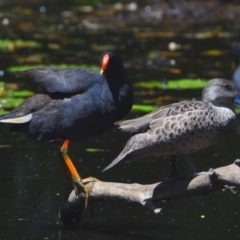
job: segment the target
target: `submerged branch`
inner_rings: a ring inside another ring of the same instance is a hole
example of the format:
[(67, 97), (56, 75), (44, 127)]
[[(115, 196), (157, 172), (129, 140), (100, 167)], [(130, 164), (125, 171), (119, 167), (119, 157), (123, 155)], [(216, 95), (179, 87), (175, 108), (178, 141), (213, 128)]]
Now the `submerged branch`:
[[(211, 169), (207, 172), (195, 177), (187, 177), (179, 179), (171, 179), (156, 183), (143, 185), (135, 183), (133, 184), (109, 182), (90, 182), (85, 184), (88, 189), (90, 194), (90, 201), (123, 200), (130, 202), (136, 202), (146, 207), (151, 211), (157, 214), (161, 213), (161, 208), (159, 208), (153, 203), (163, 200), (168, 200), (181, 197), (186, 197), (196, 195), (204, 195), (223, 188), (226, 188), (233, 192), (233, 188), (240, 185), (240, 159), (237, 159), (233, 164), (215, 169)], [(85, 195), (82, 193), (76, 196), (75, 191), (72, 191), (69, 196), (68, 200), (63, 203), (60, 209), (60, 218), (63, 223), (72, 223), (81, 221), (81, 216), (84, 210)]]

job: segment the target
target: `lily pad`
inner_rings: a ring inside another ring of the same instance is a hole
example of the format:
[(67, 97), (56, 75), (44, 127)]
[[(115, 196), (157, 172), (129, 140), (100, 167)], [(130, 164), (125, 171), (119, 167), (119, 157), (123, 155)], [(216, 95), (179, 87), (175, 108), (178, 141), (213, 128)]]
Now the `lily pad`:
[(4, 95), (7, 95), (9, 97), (15, 97), (18, 98), (16, 97), (25, 98), (35, 95), (34, 94), (32, 91), (26, 90), (14, 90), (10, 89), (12, 90), (6, 90), (6, 94)]
[(91, 153), (96, 152), (102, 152), (107, 151), (105, 149), (91, 148), (86, 148), (86, 152), (93, 152)]
[(74, 0), (74, 2), (81, 5), (92, 4), (93, 5), (94, 4), (98, 4), (99, 2), (99, 0)]
[(236, 107), (235, 110), (236, 114), (240, 114), (240, 108)]
[(0, 100), (0, 106), (4, 108), (5, 110), (5, 108), (10, 109), (14, 108), (21, 104), (25, 99), (23, 98), (18, 98), (9, 97), (1, 99)]
[(179, 79), (177, 80), (168, 80), (166, 83), (160, 80), (142, 81), (135, 84), (135, 87), (143, 88), (147, 88), (154, 89), (152, 88), (165, 89), (175, 90), (182, 89), (201, 89), (205, 87), (209, 82), (209, 80), (193, 79)]
[(5, 110), (0, 108), (0, 116), (8, 113), (8, 112), (10, 112)]
[(20, 39), (15, 40), (7, 39), (0, 39), (0, 49), (3, 51), (11, 51), (9, 52), (16, 50), (14, 49), (25, 48), (38, 48), (42, 47), (42, 44), (38, 42), (34, 41), (28, 41)]
[(37, 64), (33, 65), (28, 65), (12, 66), (7, 69), (7, 71), (12, 72), (22, 71), (35, 68), (47, 67), (60, 68), (81, 68), (95, 70), (99, 70), (99, 66), (93, 65), (87, 65), (83, 64), (79, 65), (75, 64), (51, 64), (47, 66), (43, 64)]
[(158, 107), (155, 105), (138, 104), (137, 104), (134, 104), (132, 108), (132, 111), (137, 112), (142, 112), (146, 113), (151, 112), (157, 109)]
[(0, 101), (8, 97), (14, 97), (18, 98), (18, 97), (22, 98), (26, 98), (31, 96), (35, 93), (34, 92), (27, 90), (20, 90), (9, 88), (8, 89), (9, 85), (10, 84), (7, 84), (3, 81), (1, 81), (0, 84)]
[(229, 51), (220, 50), (216, 49), (210, 49), (212, 50), (208, 50), (201, 53), (203, 56), (211, 56), (215, 57), (222, 56), (230, 53), (229, 52)]

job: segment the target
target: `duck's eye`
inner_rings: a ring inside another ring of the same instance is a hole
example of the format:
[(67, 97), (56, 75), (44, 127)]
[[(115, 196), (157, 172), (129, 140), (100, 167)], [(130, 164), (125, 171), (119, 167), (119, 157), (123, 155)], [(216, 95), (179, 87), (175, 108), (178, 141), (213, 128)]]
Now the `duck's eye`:
[(223, 83), (223, 87), (227, 90), (232, 90), (232, 86), (229, 84), (225, 83), (224, 85)]

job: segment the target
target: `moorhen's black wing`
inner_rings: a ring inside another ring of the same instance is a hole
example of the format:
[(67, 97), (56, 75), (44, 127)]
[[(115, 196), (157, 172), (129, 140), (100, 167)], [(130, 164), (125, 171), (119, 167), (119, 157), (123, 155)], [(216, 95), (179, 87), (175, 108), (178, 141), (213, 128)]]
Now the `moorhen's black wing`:
[(79, 93), (84, 92), (99, 80), (101, 80), (99, 71), (95, 71), (84, 69), (68, 69), (46, 68), (38, 68), (36, 69), (32, 69), (24, 71), (18, 73), (18, 75), (23, 77), (25, 76), (33, 78), (35, 82), (44, 87), (49, 93), (53, 93), (57, 92), (62, 93)]

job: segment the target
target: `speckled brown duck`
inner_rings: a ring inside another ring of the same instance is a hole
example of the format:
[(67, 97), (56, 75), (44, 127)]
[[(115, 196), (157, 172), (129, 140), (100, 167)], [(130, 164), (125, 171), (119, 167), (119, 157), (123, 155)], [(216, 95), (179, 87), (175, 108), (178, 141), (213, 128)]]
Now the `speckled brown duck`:
[(116, 123), (120, 129), (127, 132), (138, 133), (129, 139), (122, 151), (113, 162), (104, 169), (104, 171), (111, 168), (120, 162), (157, 155), (185, 155), (208, 147), (217, 143), (233, 132), (236, 124), (236, 113), (231, 107), (232, 102), (240, 105), (240, 98), (233, 82), (223, 79), (214, 79), (205, 87), (202, 93), (202, 101), (185, 101), (168, 105), (160, 108), (158, 110), (136, 119), (121, 121)]

